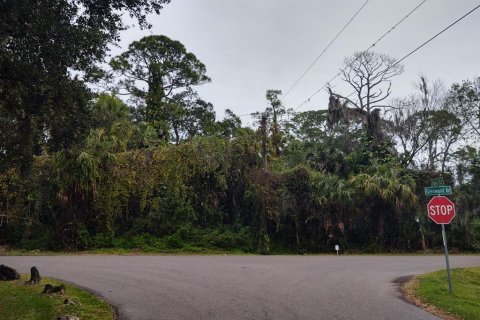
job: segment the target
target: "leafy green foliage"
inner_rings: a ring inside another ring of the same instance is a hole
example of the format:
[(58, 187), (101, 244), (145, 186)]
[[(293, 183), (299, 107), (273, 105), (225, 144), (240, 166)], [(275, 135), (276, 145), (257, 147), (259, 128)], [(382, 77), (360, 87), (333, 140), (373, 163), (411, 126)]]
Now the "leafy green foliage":
[(206, 76), (206, 66), (198, 60), (194, 54), (187, 51), (184, 45), (163, 35), (152, 35), (131, 43), (128, 50), (110, 61), (110, 66), (121, 78), (118, 85), (129, 93), (141, 105), (145, 107), (146, 121), (156, 129), (160, 137), (168, 141), (172, 131), (178, 145), (182, 128), (192, 136), (192, 132), (197, 133), (195, 126), (207, 121), (214, 122), (214, 116), (212, 112), (212, 106), (198, 99), (194, 99), (194, 93), (191, 87), (209, 82), (210, 78)]
[[(425, 78), (421, 82), (422, 97), (413, 99), (424, 109), (401, 113), (390, 123), (376, 106), (390, 94), (390, 78), (400, 72), (392, 59), (382, 55), (371, 55), (379, 64), (395, 68), (378, 72), (378, 81), (356, 88), (357, 93), (367, 90), (367, 95), (357, 103), (331, 91), (329, 109), (296, 113), (282, 104), (280, 90), (266, 90), (267, 109), (257, 115), (262, 121), (259, 131), (243, 126), (240, 118), (227, 108), (224, 120), (217, 120), (214, 107), (195, 92), (195, 87), (210, 81), (204, 64), (181, 43), (162, 35), (151, 35), (131, 43), (127, 50), (110, 61), (112, 75), (98, 67), (106, 58), (108, 44), (119, 40), (119, 32), (125, 28), (120, 18), (126, 12), (138, 20), (141, 27), (148, 27), (145, 16), (160, 9), (168, 0), (75, 1), (65, 0), (25, 0), (0, 2), (0, 243), (29, 249), (82, 250), (109, 248), (156, 251), (240, 250), (265, 254), (276, 252), (329, 252), (336, 243), (349, 250), (383, 251), (410, 250), (440, 246), (441, 238), (425, 217), (423, 189), (440, 169), (450, 185), (456, 183), (454, 197), (459, 209), (459, 216), (450, 227), (453, 247), (479, 251), (480, 161), (478, 150), (478, 79), (453, 85), (447, 97), (435, 96)], [(118, 88), (112, 93), (93, 93), (91, 84), (101, 79), (111, 83), (114, 74)], [(343, 74), (350, 79), (366, 78), (359, 73), (373, 61), (363, 59), (363, 64)], [(399, 138), (404, 147), (399, 154), (394, 146)], [(377, 90), (382, 82), (387, 91)], [(118, 99), (125, 92), (129, 99)], [(460, 144), (464, 138), (472, 143)]]
[[(416, 218), (420, 205), (413, 173), (391, 163), (378, 164), (345, 178), (334, 172), (320, 171), (307, 165), (302, 165), (277, 171), (259, 169), (261, 161), (251, 143), (241, 139), (227, 140), (223, 138), (198, 138), (186, 143), (139, 150), (118, 149), (100, 129), (92, 130), (83, 150), (35, 158), (35, 174), (30, 185), (21, 187), (31, 196), (25, 198), (2, 191), (3, 208), (9, 200), (10, 215), (19, 217), (8, 221), (6, 230), (11, 236), (9, 243), (30, 248), (89, 250), (104, 248), (117, 248), (152, 251), (200, 250), (204, 249), (256, 251), (265, 254), (285, 249), (294, 252), (330, 251), (336, 243), (346, 249), (374, 251), (391, 250), (414, 250), (420, 248), (421, 241)], [(467, 227), (470, 232), (464, 241), (451, 242), (453, 246), (474, 250), (478, 248), (478, 230), (469, 224), (475, 223), (475, 215), (471, 215), (461, 226), (452, 225), (453, 234), (461, 234)], [(437, 234), (427, 226), (428, 221), (421, 221), (429, 244), (441, 243)], [(23, 184), (12, 171), (8, 176), (4, 176), (2, 185)], [(474, 200), (457, 198), (459, 205), (465, 207)], [(277, 159), (272, 167), (281, 167), (281, 159)], [(38, 234), (32, 230), (44, 230)]]
[(119, 40), (119, 31), (125, 28), (121, 20), (122, 14), (126, 12), (137, 19), (142, 27), (147, 27), (146, 14), (159, 11), (168, 0), (104, 0), (98, 1), (82, 0), (78, 1), (64, 0), (9, 0), (0, 2), (0, 124), (0, 169), (4, 170), (13, 166), (20, 166), (22, 173), (27, 173), (31, 167), (33, 156), (40, 155), (46, 151), (54, 152), (80, 144), (88, 133), (90, 119), (91, 93), (86, 84), (89, 81), (95, 81), (102, 74), (97, 65), (104, 60), (109, 44)]

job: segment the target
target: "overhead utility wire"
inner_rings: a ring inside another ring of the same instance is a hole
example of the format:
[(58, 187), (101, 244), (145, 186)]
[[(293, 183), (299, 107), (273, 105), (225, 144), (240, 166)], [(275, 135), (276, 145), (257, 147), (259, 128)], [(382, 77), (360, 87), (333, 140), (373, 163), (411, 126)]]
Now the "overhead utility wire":
[(363, 4), (357, 11), (343, 27), (330, 42), (301, 75), (294, 83), (286, 92), (283, 96), (282, 98), (284, 98), (292, 91), (308, 72), (316, 63), (330, 47), (343, 32), (350, 24), (356, 17), (360, 12), (366, 5), (370, 0), (366, 0)]
[(413, 13), (424, 4), (428, 0), (424, 0), (420, 3), (405, 16), (400, 20), (386, 32), (378, 39), (366, 50), (364, 51), (368, 51), (374, 47), (390, 33), (399, 25), (404, 21)]
[(430, 42), (449, 29), (462, 20), (472, 13), (480, 8), (480, 4), (479, 4), (471, 10), (455, 21), (448, 26), (432, 37), (416, 48), (406, 55), (396, 62), (393, 66), (397, 65)]
[[(365, 50), (365, 52), (369, 51), (385, 38), (389, 34), (424, 4), (429, 0), (423, 0), (415, 7), (389, 29)], [(320, 88), (316, 91), (307, 99), (301, 104), (294, 109), (295, 111), (302, 107), (305, 104), (309, 102), (311, 98), (312, 98), (327, 86), (331, 82), (340, 76), (344, 70), (345, 70), (352, 64), (357, 60), (354, 60), (329, 80)], [(304, 73), (289, 91), (298, 83), (305, 74), (321, 56), (321, 54), (310, 67)], [(250, 116), (253, 114), (244, 114), (238, 116), (240, 117), (246, 116)], [(357, 15), (360, 10), (367, 4), (365, 2), (356, 14)], [(288, 93), (283, 95), (283, 99)], [(354, 16), (351, 20), (353, 20)], [(344, 28), (349, 25), (348, 24)], [(351, 96), (352, 94), (348, 95)]]
[[(373, 48), (397, 27), (426, 2), (429, 0), (424, 0), (421, 2), (406, 15), (388, 30), (371, 45), (364, 51), (366, 52)], [(297, 110), (310, 101), (311, 97), (312, 98), (327, 86), (331, 82), (341, 75), (343, 71), (345, 71), (349, 66), (353, 64), (356, 60), (353, 60), (351, 63), (344, 68), (328, 81), (320, 88), (316, 91), (308, 98), (298, 106), (295, 108), (295, 112)]]
[[(403, 18), (397, 22), (394, 26), (383, 35), (365, 51), (369, 51), (372, 48), (385, 37), (392, 31), (402, 22), (405, 20), (415, 11), (427, 1), (428, 0), (424, 0), (411, 11)], [(346, 97), (348, 98), (357, 92), (355, 92), (355, 91), (351, 93)]]
[(252, 112), (252, 113), (243, 114), (239, 115), (235, 115), (238, 117), (251, 116), (256, 112)]
[[(308, 72), (316, 63), (323, 55), (336, 40), (350, 24), (356, 17), (360, 12), (366, 5), (370, 0), (366, 0), (363, 4), (349, 20), (330, 42), (316, 58), (311, 64), (302, 74), (295, 82), (286, 92), (282, 97), (283, 100), (291, 91), (292, 91)], [(248, 113), (250, 114), (246, 114), (238, 115), (238, 117), (250, 116), (254, 113)], [(424, 0), (424, 2), (426, 1), (428, 0)]]
[[(480, 8), (480, 4), (474, 8), (458, 19), (429, 39), (419, 46), (403, 57), (391, 66), (393, 67), (399, 64), (410, 56), (436, 38), (462, 20), (469, 15), (475, 11)], [(352, 92), (347, 98), (353, 94), (356, 92)]]
[[(432, 41), (446, 31), (471, 14), (472, 13), (480, 8), (480, 4), (469, 11), (461, 17), (449, 25), (432, 37), (410, 52), (404, 56), (393, 65), (393, 66), (397, 65), (403, 61), (423, 47)], [(306, 103), (314, 96), (324, 88), (332, 81), (340, 75), (343, 70), (345, 70), (345, 68), (328, 81), (319, 89), (306, 100), (295, 109), (295, 111), (299, 109), (301, 107)]]

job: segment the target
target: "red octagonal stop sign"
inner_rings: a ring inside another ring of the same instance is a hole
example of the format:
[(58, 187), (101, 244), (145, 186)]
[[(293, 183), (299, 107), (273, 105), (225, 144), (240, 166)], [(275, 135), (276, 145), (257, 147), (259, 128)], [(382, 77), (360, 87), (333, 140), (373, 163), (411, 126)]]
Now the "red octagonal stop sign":
[(436, 223), (439, 224), (449, 224), (455, 216), (455, 206), (453, 202), (444, 196), (434, 196), (429, 202), (427, 206), (428, 217)]

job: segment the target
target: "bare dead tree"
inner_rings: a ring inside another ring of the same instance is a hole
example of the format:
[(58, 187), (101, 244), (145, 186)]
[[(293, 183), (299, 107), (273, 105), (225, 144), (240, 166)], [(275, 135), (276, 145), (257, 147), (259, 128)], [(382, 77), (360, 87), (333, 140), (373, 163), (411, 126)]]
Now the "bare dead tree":
[(445, 104), (446, 93), (445, 84), (440, 80), (430, 81), (426, 76), (421, 75), (419, 81), (414, 84), (414, 87), (418, 90), (417, 97), (421, 102), (421, 105), (424, 111), (433, 110), (437, 110), (442, 109)]
[(443, 108), (445, 99), (445, 87), (443, 82), (439, 80), (432, 81), (423, 75), (413, 85), (416, 90), (415, 94), (405, 99), (398, 99), (393, 101), (394, 108), (388, 111), (391, 115), (390, 119), (391, 125), (390, 130), (400, 144), (400, 151), (402, 155), (402, 161), (407, 166), (415, 166), (415, 160), (422, 152), (428, 154), (428, 167), (432, 167), (437, 156), (437, 150), (439, 130), (436, 119), (438, 118), (438, 111)]
[(426, 121), (422, 126), (428, 126), (431, 134), (428, 140), (428, 168), (433, 171), (435, 167), (435, 161), (438, 156), (437, 150), (438, 146), (439, 133), (437, 131), (442, 128), (436, 128), (442, 118), (434, 115), (436, 110), (441, 110), (444, 104), (445, 92), (443, 84), (439, 81), (431, 82), (425, 76), (421, 76), (419, 81), (415, 85), (419, 92), (418, 98), (421, 102), (422, 111), (426, 116)]
[(344, 59), (344, 66), (341, 71), (344, 80), (354, 89), (356, 98), (355, 101), (351, 99), (337, 95), (341, 98), (345, 99), (354, 106), (369, 113), (375, 108), (390, 107), (378, 103), (383, 101), (389, 97), (391, 93), (392, 79), (403, 72), (403, 65), (397, 63), (397, 60), (384, 54), (380, 54), (370, 51), (365, 51), (361, 52), (357, 52), (351, 57)]
[(350, 96), (342, 95), (333, 91), (329, 88), (330, 95), (345, 101), (349, 107), (362, 111), (366, 118), (367, 131), (370, 136), (376, 138), (381, 138), (381, 129), (380, 108), (389, 108), (393, 107), (381, 103), (391, 95), (392, 79), (403, 72), (404, 68), (395, 59), (383, 54), (378, 54), (371, 51), (365, 51), (361, 52), (357, 52), (351, 57), (344, 59), (344, 66), (341, 70), (343, 80), (349, 84), (355, 91), (351, 94), (357, 97), (351, 99)]
[(447, 168), (447, 163), (452, 155), (452, 150), (454, 150), (458, 142), (462, 140), (465, 135), (464, 125), (456, 111), (451, 104), (447, 103), (447, 93), (445, 85), (441, 80), (430, 81), (426, 76), (421, 76), (416, 86), (419, 91), (419, 97), (424, 112), (427, 116), (427, 126), (431, 134), (428, 143), (427, 153), (428, 157), (428, 167), (431, 171), (437, 169), (435, 164), (440, 163), (440, 169), (443, 173)]
[[(418, 92), (408, 98), (393, 101), (395, 108), (389, 111), (389, 129), (398, 145), (405, 166), (414, 166), (422, 162), (430, 170), (440, 169), (444, 172), (447, 168), (447, 164), (459, 142), (463, 139), (465, 133), (464, 126), (456, 114), (455, 110), (451, 110), (445, 100), (446, 92), (444, 84), (440, 80), (432, 81), (421, 75), (418, 82), (413, 83)], [(438, 163), (441, 168), (436, 168)]]
[(397, 99), (393, 101), (394, 108), (389, 111), (388, 123), (389, 125), (388, 129), (397, 143), (402, 159), (403, 165), (412, 167), (416, 165), (415, 161), (417, 157), (426, 147), (436, 134), (431, 128), (429, 120), (429, 115), (416, 97), (412, 96), (404, 99)]

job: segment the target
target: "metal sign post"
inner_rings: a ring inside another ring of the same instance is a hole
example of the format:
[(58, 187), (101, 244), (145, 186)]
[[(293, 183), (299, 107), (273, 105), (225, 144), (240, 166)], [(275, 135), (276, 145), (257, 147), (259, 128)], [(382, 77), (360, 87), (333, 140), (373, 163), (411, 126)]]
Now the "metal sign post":
[(445, 228), (445, 224), (442, 224), (442, 233), (444, 248), (446, 262), (448, 278), (449, 288), (450, 295), (454, 294), (453, 293), (453, 289), (451, 279), (451, 275), (449, 259), (446, 234)]
[(444, 185), (443, 178), (432, 179), (432, 187), (425, 187), (425, 196), (435, 196), (427, 203), (427, 211), (428, 217), (436, 223), (441, 225), (444, 250), (447, 270), (449, 290), (451, 296), (453, 293), (453, 288), (451, 279), (451, 275), (448, 251), (447, 240), (445, 228), (445, 224), (450, 224), (456, 214), (455, 209), (455, 205), (451, 200), (444, 196), (452, 194), (452, 187)]

